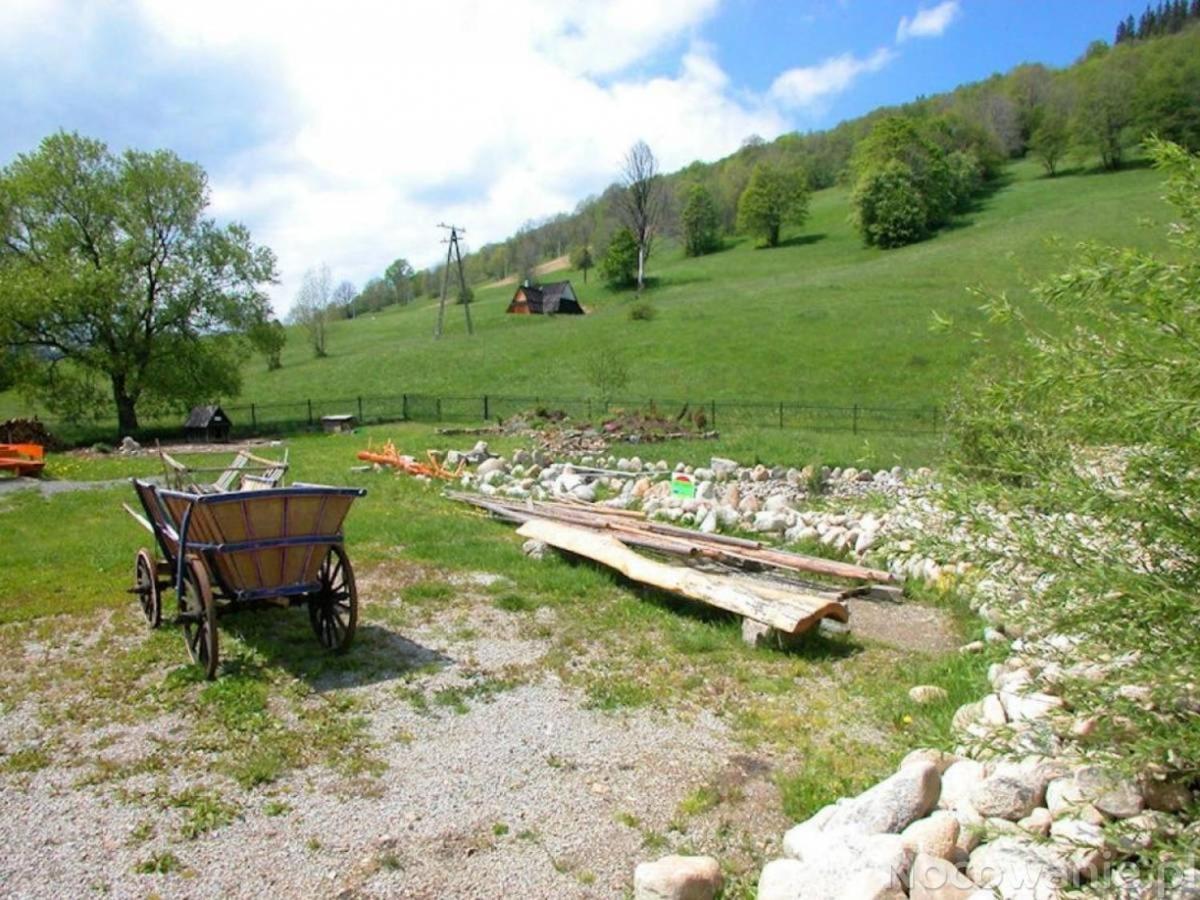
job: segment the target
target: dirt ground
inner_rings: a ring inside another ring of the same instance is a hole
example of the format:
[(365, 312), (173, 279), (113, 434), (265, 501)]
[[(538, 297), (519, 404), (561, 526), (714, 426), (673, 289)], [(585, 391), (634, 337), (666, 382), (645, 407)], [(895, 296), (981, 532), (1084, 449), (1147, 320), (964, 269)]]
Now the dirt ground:
[[(0, 744), (12, 759), (15, 748), (48, 748), (44, 764), (0, 773), (0, 893), (13, 897), (148, 896), (225, 897), (280, 896), (448, 898), (462, 897), (591, 898), (628, 896), (636, 863), (675, 851), (713, 853), (745, 886), (791, 824), (781, 811), (776, 778), (781, 766), (798, 764), (784, 751), (748, 747), (735, 739), (728, 721), (703, 709), (598, 709), (550, 663), (558, 614), (546, 608), (516, 617), (493, 606), (498, 577), (482, 573), (450, 577), (453, 601), (394, 627), (402, 593), (430, 573), (381, 566), (359, 578), (364, 618), (353, 650), (372, 664), (316, 680), (316, 703), (352, 698), (374, 752), (376, 775), (348, 772), (333, 761), (290, 770), (281, 778), (243, 791), (225, 772), (220, 749), (196, 744), (187, 706), (147, 719), (81, 727), (70, 713), (73, 698), (55, 692), (62, 666), (99, 652), (110, 658), (140, 653), (149, 637), (132, 609), (99, 614), (92, 621), (66, 620), (48, 627), (6, 626), (0, 638), (21, 660), (0, 678), (6, 692)], [(949, 627), (930, 609), (858, 602), (853, 615), (873, 636), (903, 643), (925, 633), (940, 647)], [(192, 795), (210, 790), (219, 813), (219, 798), (236, 798), (236, 805), (211, 827), (197, 827), (197, 806), (171, 800)], [(162, 673), (141, 680), (151, 692)]]

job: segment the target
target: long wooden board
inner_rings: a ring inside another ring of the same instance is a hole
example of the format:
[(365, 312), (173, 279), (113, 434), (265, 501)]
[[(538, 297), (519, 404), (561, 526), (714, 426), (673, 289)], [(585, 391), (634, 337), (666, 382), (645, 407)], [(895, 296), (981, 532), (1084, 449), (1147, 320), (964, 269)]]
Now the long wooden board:
[(706, 573), (683, 566), (671, 565), (646, 558), (632, 550), (616, 537), (584, 528), (532, 517), (518, 529), (517, 534), (609, 566), (632, 580), (718, 607), (768, 625), (790, 635), (802, 633), (827, 617), (846, 623), (849, 617), (847, 606), (835, 599), (786, 589), (775, 585), (766, 588), (754, 585), (750, 578)]

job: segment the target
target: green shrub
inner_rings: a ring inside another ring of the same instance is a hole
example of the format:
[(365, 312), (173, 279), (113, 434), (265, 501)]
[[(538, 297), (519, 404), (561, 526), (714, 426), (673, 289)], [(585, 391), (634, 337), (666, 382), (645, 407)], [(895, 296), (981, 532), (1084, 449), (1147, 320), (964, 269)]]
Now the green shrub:
[(905, 163), (894, 161), (885, 164), (881, 169), (866, 173), (857, 185), (852, 198), (858, 227), (867, 243), (884, 248), (898, 247), (921, 240), (928, 235), (928, 208), (911, 170)]
[(656, 308), (646, 302), (640, 302), (633, 305), (629, 311), (629, 318), (634, 321), (649, 321), (654, 319), (657, 313)]
[(638, 251), (636, 240), (629, 228), (621, 228), (613, 236), (600, 264), (599, 269), (602, 278), (611, 288), (618, 289), (633, 286), (636, 282)]

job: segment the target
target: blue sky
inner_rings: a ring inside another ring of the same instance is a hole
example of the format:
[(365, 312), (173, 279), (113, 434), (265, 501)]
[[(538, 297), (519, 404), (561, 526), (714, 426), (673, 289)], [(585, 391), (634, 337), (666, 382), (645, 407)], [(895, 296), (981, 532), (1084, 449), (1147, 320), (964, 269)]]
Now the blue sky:
[(824, 128), (874, 108), (953, 88), (1028, 60), (1066, 66), (1095, 38), (1110, 40), (1118, 19), (1141, 6), (1104, 0), (939, 0), (467, 0), (451, 5), (435, 0), (298, 4), (281, 0), (6, 0), (0, 7), (0, 164), (60, 127), (103, 139), (115, 149), (166, 147), (204, 166), (210, 177), (214, 216), (242, 221), (280, 256), (281, 283), (272, 291), (277, 310), (287, 310), (305, 268), (327, 263), (335, 275), (360, 285), (399, 255), (425, 266), (439, 258), (438, 221), (465, 223), (473, 245), (504, 238), (526, 221), (568, 209), (614, 180), (622, 154), (634, 140), (646, 139), (668, 172), (694, 159), (713, 160), (734, 151), (747, 136)]

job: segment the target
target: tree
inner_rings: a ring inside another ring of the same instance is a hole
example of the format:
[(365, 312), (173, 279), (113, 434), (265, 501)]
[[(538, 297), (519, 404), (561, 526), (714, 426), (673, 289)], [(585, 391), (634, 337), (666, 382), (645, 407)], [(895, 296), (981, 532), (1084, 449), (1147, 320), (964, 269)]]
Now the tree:
[(861, 178), (856, 186), (852, 199), (858, 226), (866, 243), (884, 248), (898, 247), (921, 240), (928, 235), (928, 212), (919, 186), (910, 168), (900, 160), (892, 160)]
[(638, 141), (628, 151), (622, 163), (621, 178), (623, 189), (618, 196), (618, 216), (634, 239), (637, 250), (636, 286), (639, 293), (644, 287), (645, 266), (650, 254), (653, 240), (664, 219), (666, 210), (666, 194), (658, 168), (658, 163), (649, 146), (643, 141)]
[(249, 329), (248, 336), (255, 349), (263, 355), (267, 363), (268, 372), (282, 368), (281, 354), (287, 340), (286, 328), (277, 320), (273, 319), (268, 321), (257, 322)]
[(347, 280), (342, 280), (332, 292), (331, 301), (333, 307), (347, 317), (353, 318), (353, 302), (358, 293), (353, 284)]
[(570, 261), (573, 268), (583, 271), (584, 281), (586, 285), (588, 270), (594, 266), (594, 260), (588, 245), (585, 243), (580, 245), (572, 252)]
[(1092, 150), (1099, 156), (1103, 169), (1114, 170), (1121, 166), (1125, 149), (1132, 139), (1131, 130), (1135, 114), (1134, 104), (1136, 80), (1129, 64), (1133, 61), (1124, 47), (1120, 52), (1115, 51), (1110, 55), (1093, 60), (1079, 69), (1076, 75), (1078, 86), (1078, 100), (1074, 130), (1076, 141), (1081, 147)]
[(413, 299), (414, 295), (412, 280), (414, 273), (412, 266), (404, 258), (398, 258), (385, 269), (385, 277), (391, 284), (394, 290), (395, 302), (402, 304), (408, 304)]
[(614, 235), (599, 266), (600, 274), (606, 283), (613, 288), (623, 288), (635, 284), (639, 257), (636, 240), (628, 228), (621, 228)]
[(702, 184), (692, 184), (688, 191), (687, 199), (682, 212), (682, 219), (685, 254), (689, 256), (698, 256), (713, 252), (721, 247), (720, 226), (720, 214), (710, 192)]
[(1034, 131), (1030, 139), (1030, 149), (1041, 162), (1048, 175), (1052, 177), (1056, 175), (1058, 165), (1069, 149), (1071, 140), (1069, 126), (1066, 117), (1048, 109), (1040, 124)]
[(740, 230), (762, 237), (767, 247), (778, 246), (781, 227), (785, 224), (802, 224), (807, 217), (809, 195), (806, 176), (800, 168), (784, 168), (767, 163), (759, 163), (755, 168), (747, 185), (738, 202), (738, 226)]
[(303, 326), (308, 333), (316, 357), (322, 358), (327, 356), (327, 328), (330, 318), (331, 296), (331, 274), (328, 266), (323, 263), (320, 267), (306, 271), (291, 314), (293, 321)]
[(238, 359), (250, 327), (267, 319), (271, 307), (263, 288), (275, 280), (275, 258), (268, 248), (255, 246), (243, 225), (220, 226), (204, 215), (210, 197), (204, 170), (168, 151), (111, 153), (102, 142), (62, 131), (43, 140), (36, 151), (22, 155), (0, 172), (0, 344), (23, 352), (22, 386), (43, 397), (53, 410), (96, 414), (107, 390), (123, 434), (137, 429), (139, 407), (184, 407), (198, 400), (234, 394), (240, 389)]

